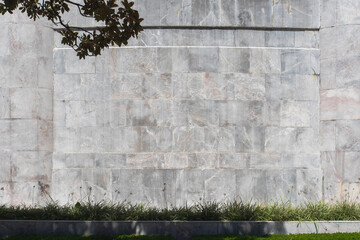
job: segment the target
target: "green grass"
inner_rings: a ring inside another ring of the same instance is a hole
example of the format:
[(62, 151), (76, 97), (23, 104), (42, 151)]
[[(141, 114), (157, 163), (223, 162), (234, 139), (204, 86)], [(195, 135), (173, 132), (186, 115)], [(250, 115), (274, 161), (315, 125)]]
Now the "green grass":
[(61, 206), (54, 204), (50, 204), (42, 208), (35, 208), (23, 206), (0, 206), (0, 219), (3, 220), (134, 220), (173, 220), (194, 221), (198, 220), (203, 221), (217, 220), (228, 221), (304, 221), (337, 220), (360, 220), (360, 203), (346, 202), (331, 204), (326, 204), (322, 202), (314, 203), (310, 203), (294, 206), (289, 203), (275, 203), (271, 204), (249, 203), (234, 201), (233, 202), (223, 203), (210, 202), (204, 203), (198, 203), (191, 206), (176, 207), (161, 209), (152, 207), (142, 204), (133, 204), (125, 203), (113, 204), (101, 202), (96, 204), (84, 203), (78, 203), (72, 206)]
[(334, 234), (308, 234), (286, 235), (270, 235), (261, 237), (257, 236), (200, 236), (194, 237), (190, 240), (360, 240), (360, 234), (358, 233), (338, 233)]
[(145, 236), (125, 235), (120, 235), (118, 236), (112, 236), (114, 237), (108, 236), (17, 236), (6, 238), (6, 240), (173, 240), (175, 239), (169, 236)]

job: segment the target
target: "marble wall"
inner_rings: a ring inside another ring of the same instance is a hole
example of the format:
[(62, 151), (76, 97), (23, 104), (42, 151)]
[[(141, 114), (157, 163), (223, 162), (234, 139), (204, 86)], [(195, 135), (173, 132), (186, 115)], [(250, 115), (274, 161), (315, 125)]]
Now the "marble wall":
[[(0, 116), (4, 116), (2, 132), (18, 130), (23, 134), (33, 129), (36, 139), (25, 139), (9, 132), (9, 139), (0, 139), (1, 153), (9, 160), (1, 162), (0, 183), (12, 191), (0, 191), (0, 203), (19, 204), (14, 194), (27, 204), (44, 204), (48, 192), (60, 204), (73, 203), (80, 200), (146, 202), (160, 207), (179, 206), (205, 200), (225, 201), (234, 199), (266, 201), (281, 200), (297, 204), (311, 200), (342, 200), (351, 192), (356, 193), (359, 180), (355, 166), (360, 165), (358, 158), (359, 113), (356, 71), (359, 53), (356, 38), (360, 7), (355, 1), (315, 0), (256, 0), (147, 1), (137, 0), (136, 5), (144, 19), (145, 31), (125, 47), (107, 49), (100, 57), (78, 60), (72, 49), (60, 44), (60, 37), (49, 28), (31, 23), (35, 28), (50, 32), (47, 41), (38, 38), (34, 44), (21, 39), (24, 43), (46, 49), (46, 60), (36, 56), (37, 72), (32, 64), (25, 66), (36, 73), (37, 84), (29, 86), (24, 82), (13, 90), (1, 81)], [(27, 148), (16, 149), (11, 145), (13, 140), (32, 145), (31, 153), (39, 157), (29, 156)], [(93, 22), (69, 15), (75, 25), (96, 26)], [(1, 71), (20, 68), (4, 58)], [(24, 190), (18, 191), (13, 187), (16, 176), (21, 176), (20, 185)], [(7, 46), (14, 45), (11, 38), (0, 38)], [(36, 127), (27, 122), (20, 126), (15, 124), (20, 121), (36, 121)], [(4, 48), (2, 56), (13, 55)], [(38, 52), (37, 48), (18, 52)], [(5, 26), (20, 25), (0, 22)], [(13, 76), (6, 72), (0, 76)], [(17, 55), (17, 61), (24, 61)], [(337, 19), (332, 18), (335, 11)]]
[(326, 0), (322, 6), (322, 12), (320, 36), (321, 58), (321, 83), (320, 88), (321, 100), (320, 147), (322, 162), (322, 167), (324, 170), (324, 193), (326, 200), (331, 201), (348, 199), (359, 200), (360, 186), (360, 175), (359, 171), (360, 155), (360, 88), (360, 71), (358, 67), (360, 60), (360, 44), (358, 40), (360, 27), (360, 1), (352, 1)]
[(43, 21), (35, 23), (26, 19), (25, 15), (15, 14), (0, 16), (1, 33), (0, 38), (0, 204), (7, 204), (18, 205), (23, 203), (28, 204), (37, 204), (45, 199), (50, 193), (52, 174), (53, 130), (53, 112), (52, 108), (53, 88), (53, 51), (53, 29)]

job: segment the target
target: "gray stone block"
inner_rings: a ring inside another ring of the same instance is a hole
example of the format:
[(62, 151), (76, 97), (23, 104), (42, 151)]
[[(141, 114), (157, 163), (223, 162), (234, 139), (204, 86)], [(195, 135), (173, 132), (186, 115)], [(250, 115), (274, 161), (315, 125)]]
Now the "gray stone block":
[(5, 119), (10, 117), (10, 89), (6, 88), (1, 88), (0, 91), (0, 119)]
[(344, 120), (342, 121), (337, 121), (336, 126), (336, 150), (341, 151), (359, 151), (360, 147), (359, 136), (360, 134), (359, 121), (355, 120)]
[(25, 119), (23, 120), (13, 120), (10, 122), (11, 128), (11, 149), (14, 150), (27, 151), (37, 150), (38, 146), (38, 142), (37, 139), (38, 135), (37, 130), (37, 120), (35, 119)]
[[(7, 151), (1, 151), (0, 154), (0, 175), (0, 182), (7, 182), (11, 181), (11, 152)], [(0, 203), (1, 201), (2, 200), (0, 196)]]
[(323, 151), (335, 151), (336, 141), (336, 132), (335, 134), (336, 126), (336, 122), (334, 121), (321, 121), (320, 124), (320, 134), (319, 132), (320, 150)]

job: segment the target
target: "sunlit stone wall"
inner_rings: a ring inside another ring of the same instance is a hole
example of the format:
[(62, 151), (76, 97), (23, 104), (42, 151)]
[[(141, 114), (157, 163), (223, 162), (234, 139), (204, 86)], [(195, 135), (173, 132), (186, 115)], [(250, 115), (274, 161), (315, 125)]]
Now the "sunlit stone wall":
[(0, 16), (0, 204), (39, 204), (50, 192), (52, 167), (53, 135), (52, 108), (53, 90), (53, 30), (44, 22), (38, 22), (28, 21), (25, 15), (15, 14)]
[(321, 56), (321, 109), (320, 148), (322, 155), (322, 164), (324, 171), (324, 193), (326, 200), (345, 200), (349, 199), (359, 201), (360, 193), (360, 98), (360, 44), (359, 40), (360, 34), (360, 1), (352, 1), (328, 0), (323, 3), (322, 8), (322, 12), (320, 36)]
[(144, 26), (151, 26), (127, 47), (110, 49), (98, 58), (90, 58), (85, 61), (78, 61), (72, 50), (56, 43), (54, 54), (54, 143), (52, 195), (62, 203), (74, 202), (80, 199), (145, 202), (159, 206), (182, 205), (204, 200), (226, 201), (234, 199), (270, 201), (280, 199), (298, 203), (307, 199), (321, 200), (322, 196), (322, 174), (319, 147), (319, 84), (320, 60), (319, 41), (320, 5), (317, 0), (292, 2), (250, 1), (187, 1), (137, 1), (138, 7), (145, 19)]
[[(2, 79), (12, 73), (1, 74), (1, 129), (10, 140), (0, 139), (0, 150), (6, 160), (1, 160), (0, 182), (5, 190), (0, 190), (0, 203), (17, 204), (22, 201), (28, 204), (43, 204), (48, 194), (61, 204), (72, 203), (82, 200), (146, 202), (160, 207), (177, 206), (205, 200), (225, 201), (234, 199), (266, 201), (281, 200), (296, 204), (311, 200), (324, 200), (328, 201), (345, 199), (350, 191), (358, 192), (357, 159), (359, 127), (356, 121), (359, 117), (357, 79), (358, 46), (356, 39), (360, 8), (356, 1), (314, 0), (242, 0), (156, 1), (138, 0), (135, 5), (143, 18), (146, 29), (126, 47), (107, 49), (101, 57), (78, 60), (72, 49), (60, 44), (59, 35), (43, 25), (31, 23), (37, 32), (46, 31), (51, 36), (45, 41), (35, 34), (36, 42), (32, 44), (30, 34), (18, 29), (25, 36), (20, 42), (31, 47), (18, 50), (22, 54), (14, 55), (3, 46), (17, 46), (12, 38), (0, 37), (0, 41), (5, 41), (0, 48), (2, 60), (1, 72), (10, 69), (36, 71), (37, 83), (30, 86), (23, 82), (14, 90), (29, 88), (36, 92), (36, 100), (30, 101), (25, 93), (14, 94), (8, 80)], [(46, 50), (46, 61), (37, 55), (26, 66), (20, 67), (3, 57), (10, 56), (18, 61), (24, 61), (24, 53), (39, 53), (38, 47)], [(29, 120), (37, 122), (36, 127), (27, 122), (23, 126), (26, 130), (33, 129), (36, 138), (25, 140), (11, 132), (17, 129), (27, 136), (15, 123)], [(68, 15), (74, 25), (92, 27), (95, 23), (77, 16)], [(30, 150), (22, 146), (20, 151), (11, 144), (23, 141), (35, 145)], [(38, 156), (47, 152), (49, 158), (32, 158), (27, 151)], [(22, 27), (7, 20), (0, 25)], [(21, 181), (21, 191), (13, 188)], [(43, 90), (47, 92), (47, 98), (40, 97)]]

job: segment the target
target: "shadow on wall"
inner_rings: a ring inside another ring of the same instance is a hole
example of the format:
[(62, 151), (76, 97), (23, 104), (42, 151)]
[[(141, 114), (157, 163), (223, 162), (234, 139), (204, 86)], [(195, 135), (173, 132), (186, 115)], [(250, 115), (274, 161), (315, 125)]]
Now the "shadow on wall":
[(178, 221), (127, 221), (0, 221), (0, 237), (6, 237), (16, 235), (105, 235), (134, 234), (141, 235), (170, 235), (177, 239), (186, 240), (195, 235), (222, 235), (229, 234), (252, 235), (285, 234), (289, 233), (286, 228), (284, 222), (246, 222), (236, 221), (238, 222), (202, 221), (192, 221), (188, 222)]

